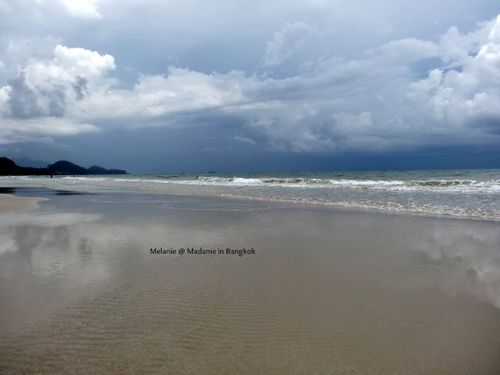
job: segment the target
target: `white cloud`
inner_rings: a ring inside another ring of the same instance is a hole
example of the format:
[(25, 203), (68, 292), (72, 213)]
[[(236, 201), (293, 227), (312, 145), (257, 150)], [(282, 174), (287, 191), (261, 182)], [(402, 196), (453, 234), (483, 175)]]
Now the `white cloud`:
[(78, 116), (103, 119), (116, 118), (126, 119), (131, 118), (138, 120), (161, 116), (171, 113), (186, 111), (194, 111), (231, 105), (243, 100), (241, 85), (246, 79), (241, 72), (231, 72), (225, 75), (217, 74), (206, 74), (186, 69), (170, 67), (166, 75), (142, 75), (132, 90), (98, 90), (76, 104), (74, 113)]
[(62, 4), (70, 15), (77, 17), (86, 18), (101, 18), (101, 15), (98, 10), (97, 4), (99, 0), (60, 0)]
[[(376, 151), (403, 149), (431, 144), (476, 143), (497, 141), (500, 133), (500, 16), (467, 34), (462, 34), (453, 27), (436, 42), (410, 38), (393, 40), (350, 59), (330, 56), (311, 62), (302, 73), (279, 78), (250, 74), (236, 70), (225, 73), (206, 73), (186, 68), (170, 67), (165, 74), (142, 74), (131, 88), (125, 88), (109, 76), (116, 66), (113, 56), (79, 48), (56, 46), (50, 58), (29, 58), (16, 78), (0, 89), (0, 140), (6, 144), (39, 136), (54, 137), (95, 131), (101, 127), (118, 123), (123, 127), (164, 126), (185, 121), (186, 126), (196, 126), (197, 122), (206, 121), (215, 124), (230, 119), (238, 134), (231, 139), (242, 144), (256, 144), (275, 149), (305, 152)], [(315, 29), (305, 23), (297, 22), (287, 24), (275, 34), (267, 49), (264, 63), (269, 67), (281, 64), (298, 52)], [(424, 79), (417, 65), (430, 60), (434, 64)], [(189, 116), (189, 120), (178, 120), (183, 116)]]
[(54, 64), (61, 67), (71, 74), (84, 76), (88, 78), (99, 77), (107, 72), (116, 68), (113, 56), (107, 54), (101, 55), (95, 51), (91, 51), (81, 48), (70, 48), (60, 45), (58, 45), (54, 50)]
[(116, 68), (113, 57), (109, 55), (102, 55), (98, 53), (80, 48), (69, 48), (59, 45), (54, 48), (52, 59), (42, 60), (31, 59), (16, 78), (10, 82), (9, 86), (3, 88), (4, 92), (8, 90), (9, 96), (7, 103), (10, 111), (10, 115), (14, 118), (28, 118), (40, 116), (56, 116), (61, 117), (65, 115), (67, 108), (76, 102), (83, 99), (89, 90), (96, 90), (102, 87), (106, 87), (108, 81), (105, 77), (106, 73)]
[[(472, 123), (474, 127), (482, 128), (495, 134), (500, 134), (500, 36), (500, 16), (492, 22), (486, 24), (472, 35), (466, 35), (461, 38), (456, 30), (451, 29), (442, 40), (445, 57), (448, 61), (453, 61), (452, 68), (439, 68), (432, 70), (426, 78), (412, 84), (409, 97), (414, 100), (420, 110), (421, 116), (450, 127), (466, 127)], [(472, 39), (479, 35), (483, 38), (477, 43), (471, 43)], [(450, 39), (457, 41), (456, 48), (450, 47)], [(460, 43), (461, 39), (465, 43)]]
[(44, 60), (31, 59), (22, 69), (18, 76), (6, 86), (0, 88), (0, 144), (32, 141), (41, 136), (44, 141), (53, 136), (65, 136), (94, 131), (98, 128), (68, 114), (72, 111), (77, 102), (83, 99), (90, 91), (101, 90), (107, 87), (109, 81), (105, 74), (115, 68), (114, 59), (109, 55), (100, 55), (99, 53), (79, 48), (69, 48), (59, 45), (53, 50), (53, 58)]
[(389, 42), (369, 53), (373, 55), (378, 55), (387, 61), (391, 64), (398, 63), (410, 63), (422, 59), (438, 57), (439, 53), (438, 45), (432, 42), (419, 40), (414, 38), (408, 38)]
[(315, 32), (313, 27), (303, 22), (295, 22), (293, 23), (287, 23), (277, 31), (273, 33), (273, 37), (267, 44), (266, 52), (263, 61), (264, 66), (271, 67), (282, 64), (289, 59), (303, 47), (308, 38)]
[(10, 87), (6, 86), (7, 87), (1, 87), (0, 90), (0, 116), (2, 115), (6, 115), (8, 114), (8, 110), (7, 106), (9, 98)]
[(23, 119), (0, 119), (0, 144), (6, 144), (34, 142), (52, 142), (54, 137), (68, 136), (98, 131), (99, 129), (93, 125), (85, 123), (77, 122), (73, 120), (53, 117), (43, 117), (45, 118)]

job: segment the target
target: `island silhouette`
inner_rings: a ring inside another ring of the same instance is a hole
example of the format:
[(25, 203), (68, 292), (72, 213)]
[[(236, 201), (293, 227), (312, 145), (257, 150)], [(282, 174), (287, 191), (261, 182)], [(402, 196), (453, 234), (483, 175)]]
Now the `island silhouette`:
[(66, 160), (61, 160), (49, 165), (45, 168), (23, 167), (19, 166), (12, 160), (6, 157), (0, 157), (0, 175), (4, 176), (15, 175), (51, 175), (49, 176), (58, 175), (92, 175), (115, 174), (127, 174), (126, 170), (114, 169), (108, 169), (95, 165), (88, 168), (85, 168)]

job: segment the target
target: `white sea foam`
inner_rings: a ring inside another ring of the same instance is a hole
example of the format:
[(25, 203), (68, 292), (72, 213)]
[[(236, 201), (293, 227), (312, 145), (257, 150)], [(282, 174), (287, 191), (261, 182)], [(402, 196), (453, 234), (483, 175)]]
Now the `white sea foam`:
[(385, 211), (472, 218), (492, 220), (500, 220), (500, 171), (477, 171), (439, 173), (434, 171), (423, 172), (373, 173), (366, 172), (341, 174), (270, 176), (259, 175), (241, 176), (201, 175), (137, 175), (119, 176), (70, 176), (50, 178), (37, 176), (31, 177), (14, 177), (2, 178), (2, 184), (6, 186), (27, 186), (34, 185), (60, 189), (72, 189), (96, 191), (144, 191), (162, 193), (204, 195), (310, 204)]
[(483, 181), (468, 180), (433, 179), (411, 180), (372, 180), (350, 179), (312, 178), (281, 178), (267, 177), (257, 178), (235, 177), (202, 177), (186, 179), (178, 178), (143, 178), (139, 177), (133, 178), (91, 177), (68, 177), (61, 178), (65, 180), (86, 181), (113, 181), (119, 183), (127, 182), (149, 184), (201, 185), (222, 186), (267, 186), (313, 188), (340, 188), (363, 189), (398, 191), (424, 191), (447, 192), (473, 192), (496, 193), (500, 192), (500, 180), (495, 179)]
[[(91, 182), (102, 181), (111, 181), (119, 183), (128, 183), (126, 182), (149, 184), (203, 185), (224, 186), (268, 186), (322, 188), (341, 188), (387, 190), (398, 191), (402, 190), (448, 192), (473, 192), (477, 191), (495, 193), (500, 192), (500, 179), (493, 179), (481, 181), (466, 179), (414, 179), (406, 180), (354, 179), (311, 178), (291, 177), (261, 177), (257, 178), (237, 177), (200, 176), (196, 178), (185, 178), (159, 177), (153, 178), (140, 176), (127, 178), (82, 176), (65, 176), (58, 179), (69, 181), (87, 181)], [(31, 177), (23, 176), (7, 177), (3, 176), (1, 180), (43, 180), (43, 177)]]

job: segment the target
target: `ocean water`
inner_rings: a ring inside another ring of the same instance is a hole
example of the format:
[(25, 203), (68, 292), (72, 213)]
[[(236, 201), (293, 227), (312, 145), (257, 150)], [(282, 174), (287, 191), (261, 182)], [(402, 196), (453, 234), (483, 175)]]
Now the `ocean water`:
[(489, 170), (449, 170), (403, 171), (335, 172), (324, 173), (220, 174), (211, 173), (193, 174), (168, 174), (112, 176), (67, 176), (51, 179), (44, 177), (8, 177), (0, 178), (0, 183), (18, 186), (39, 186), (63, 189), (93, 191), (135, 191), (174, 194), (187, 194), (233, 198), (331, 206), (343, 208), (437, 216), (443, 216), (500, 221), (500, 169)]

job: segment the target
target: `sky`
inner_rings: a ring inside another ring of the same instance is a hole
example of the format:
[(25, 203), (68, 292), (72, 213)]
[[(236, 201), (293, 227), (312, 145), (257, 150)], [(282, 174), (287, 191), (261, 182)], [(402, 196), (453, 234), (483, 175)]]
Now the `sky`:
[(500, 3), (496, 0), (445, 0), (439, 1), (359, 0), (0, 0), (0, 155), (16, 158), (23, 157), (50, 162), (65, 159), (87, 166), (94, 164), (142, 173), (219, 171), (226, 172), (311, 171), (375, 169), (500, 168)]

